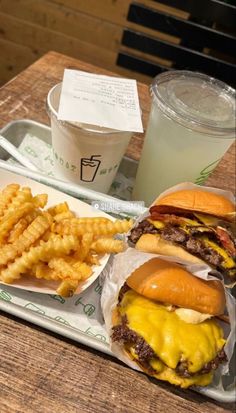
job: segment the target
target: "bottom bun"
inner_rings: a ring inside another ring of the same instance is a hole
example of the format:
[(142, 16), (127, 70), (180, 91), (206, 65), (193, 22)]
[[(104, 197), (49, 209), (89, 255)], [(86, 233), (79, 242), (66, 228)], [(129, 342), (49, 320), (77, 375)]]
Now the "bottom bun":
[(141, 251), (153, 253), (170, 256), (174, 256), (187, 261), (194, 264), (204, 263), (202, 260), (187, 252), (181, 247), (174, 245), (169, 242), (164, 240), (157, 234), (143, 234), (136, 243), (135, 248)]

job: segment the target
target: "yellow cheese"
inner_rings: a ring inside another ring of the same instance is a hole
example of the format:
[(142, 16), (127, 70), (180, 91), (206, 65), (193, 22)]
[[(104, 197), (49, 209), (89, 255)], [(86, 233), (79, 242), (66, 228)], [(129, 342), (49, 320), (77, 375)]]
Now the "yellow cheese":
[(158, 229), (161, 229), (166, 225), (161, 221), (148, 219), (148, 221), (152, 224)]
[(194, 212), (194, 215), (203, 223), (208, 226), (211, 226), (216, 227), (220, 221), (219, 218), (209, 215), (205, 214), (197, 213)]
[(222, 263), (225, 268), (232, 268), (235, 266), (235, 262), (228, 254), (224, 249), (220, 247), (214, 242), (205, 237), (203, 237), (202, 240), (204, 242), (205, 246), (209, 247), (213, 249), (219, 254), (223, 257), (223, 263)]
[[(164, 363), (160, 359), (154, 358), (150, 362), (150, 366), (155, 370), (155, 374), (153, 374), (153, 377), (157, 378), (157, 379), (170, 382), (172, 384), (177, 385), (183, 388), (187, 388), (194, 385), (199, 386), (205, 386), (211, 383), (213, 374), (212, 372), (205, 374), (201, 374), (186, 378), (178, 375), (174, 370), (164, 365)], [(134, 360), (138, 361), (138, 357), (135, 352), (135, 350), (131, 347), (129, 350), (131, 356)]]
[[(199, 222), (193, 220), (188, 218), (182, 217), (181, 216), (181, 221), (179, 221), (179, 226), (181, 227), (185, 227), (190, 226), (190, 227), (194, 226), (198, 226), (200, 225)], [(160, 220), (156, 220), (148, 219), (148, 221), (154, 225), (157, 229), (160, 229), (164, 227), (166, 223)]]
[(185, 378), (186, 377), (181, 377), (175, 373), (175, 371), (167, 367), (165, 367), (160, 373), (154, 374), (154, 377), (160, 380), (168, 381), (172, 384), (177, 385), (183, 388), (187, 388), (194, 385), (199, 386), (206, 386), (211, 383), (213, 375), (212, 372), (205, 374), (199, 375), (195, 375), (191, 377)]
[[(167, 367), (160, 359), (154, 358), (150, 360), (150, 366), (155, 370), (155, 374), (152, 376), (160, 380), (167, 381), (172, 384), (177, 385), (183, 388), (187, 388), (194, 385), (199, 386), (205, 386), (211, 383), (213, 375), (212, 371), (206, 374), (195, 375), (191, 377), (186, 378), (178, 375), (174, 370)], [(138, 357), (136, 353), (134, 348), (130, 347), (126, 349), (131, 356), (134, 360), (138, 362)]]
[(182, 222), (183, 221), (180, 225), (181, 226), (191, 226), (189, 227), (195, 226), (199, 226), (199, 222), (196, 221), (189, 218), (183, 217), (181, 217)]
[(164, 305), (157, 304), (141, 296), (132, 290), (129, 290), (123, 297), (120, 308), (120, 313), (127, 316), (128, 326), (143, 338), (150, 346), (158, 357), (165, 365), (171, 369), (175, 369), (180, 361), (188, 361), (188, 372), (195, 373), (202, 369), (205, 363), (209, 362), (216, 357), (217, 352), (222, 348), (225, 342), (222, 329), (214, 320), (208, 320), (198, 324), (190, 324), (183, 321), (179, 318), (175, 312), (169, 312)]

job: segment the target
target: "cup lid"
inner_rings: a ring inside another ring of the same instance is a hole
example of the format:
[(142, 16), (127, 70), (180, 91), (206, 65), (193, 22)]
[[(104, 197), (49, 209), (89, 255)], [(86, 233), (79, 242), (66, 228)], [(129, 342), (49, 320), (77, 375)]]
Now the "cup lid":
[(171, 71), (165, 72), (155, 77), (151, 86), (151, 91), (154, 99), (166, 116), (191, 129), (198, 129), (200, 132), (215, 135), (224, 135), (229, 138), (235, 135), (235, 90), (223, 82), (203, 74), (195, 72), (178, 70), (180, 71)]

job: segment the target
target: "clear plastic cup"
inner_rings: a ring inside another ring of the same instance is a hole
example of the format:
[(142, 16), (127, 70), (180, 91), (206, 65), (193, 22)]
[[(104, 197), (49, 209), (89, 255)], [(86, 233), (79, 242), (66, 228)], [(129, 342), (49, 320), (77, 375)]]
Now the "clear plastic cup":
[(129, 143), (132, 133), (100, 127), (98, 126), (61, 121), (57, 118), (61, 89), (61, 83), (54, 86), (49, 92), (47, 98), (47, 109), (51, 122), (52, 142), (54, 161), (54, 172), (56, 177), (63, 180), (73, 182), (100, 192), (107, 193), (117, 172), (120, 163)]
[(160, 74), (156, 77), (151, 85), (152, 105), (142, 153), (138, 168), (133, 195), (133, 199), (142, 200), (148, 205), (164, 190), (178, 183), (188, 181), (202, 185), (235, 139), (235, 90), (231, 87), (222, 82), (203, 74), (186, 71), (171, 71)]

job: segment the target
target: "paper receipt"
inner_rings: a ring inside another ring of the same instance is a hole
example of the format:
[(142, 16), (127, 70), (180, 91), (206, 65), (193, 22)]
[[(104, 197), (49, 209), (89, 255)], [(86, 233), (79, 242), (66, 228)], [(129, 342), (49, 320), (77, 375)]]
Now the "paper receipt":
[(102, 127), (124, 131), (143, 132), (141, 114), (136, 80), (117, 77), (113, 77), (102, 75), (93, 74), (77, 70), (65, 69), (62, 86), (58, 115), (58, 119), (66, 121), (82, 123), (92, 125), (96, 125)]

